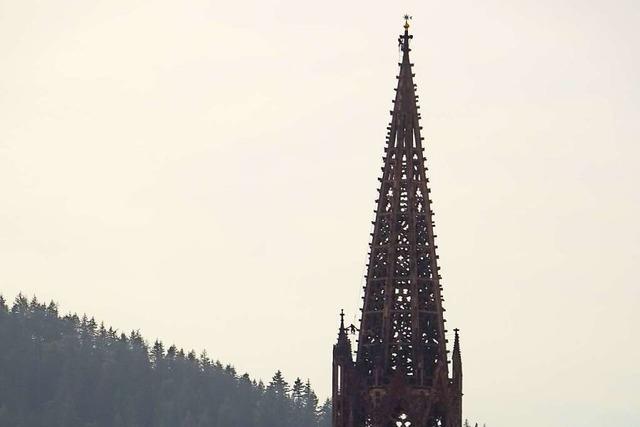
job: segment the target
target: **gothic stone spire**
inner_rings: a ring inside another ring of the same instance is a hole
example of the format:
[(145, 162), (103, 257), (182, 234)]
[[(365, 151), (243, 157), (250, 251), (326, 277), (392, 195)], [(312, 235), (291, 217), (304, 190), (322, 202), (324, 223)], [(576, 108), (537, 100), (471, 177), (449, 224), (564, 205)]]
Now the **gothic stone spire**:
[(338, 403), (340, 415), (334, 417), (334, 427), (373, 426), (460, 427), (460, 393), (449, 375), (439, 269), (437, 262), (433, 216), (427, 178), (416, 91), (410, 58), (410, 36), (407, 18), (404, 32), (399, 38), (402, 58), (387, 140), (368, 265), (364, 301), (355, 363), (342, 358), (340, 369), (348, 371), (349, 383), (341, 384), (339, 396), (334, 395), (334, 403)]

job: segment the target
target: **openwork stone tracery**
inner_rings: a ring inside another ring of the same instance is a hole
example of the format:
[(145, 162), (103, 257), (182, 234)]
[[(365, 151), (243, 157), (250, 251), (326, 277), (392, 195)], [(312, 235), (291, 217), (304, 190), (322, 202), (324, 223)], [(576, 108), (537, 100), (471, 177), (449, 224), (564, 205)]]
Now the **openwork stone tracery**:
[(411, 36), (406, 22), (404, 33), (399, 40), (403, 53), (391, 122), (388, 129), (383, 168), (367, 274), (364, 300), (355, 362), (352, 357), (351, 344), (342, 319), (337, 343), (334, 347), (333, 390), (333, 427), (461, 427), (462, 371), (457, 329), (455, 335), (451, 377), (448, 366), (440, 280), (437, 263), (433, 216), (427, 178), (416, 94), (409, 54)]

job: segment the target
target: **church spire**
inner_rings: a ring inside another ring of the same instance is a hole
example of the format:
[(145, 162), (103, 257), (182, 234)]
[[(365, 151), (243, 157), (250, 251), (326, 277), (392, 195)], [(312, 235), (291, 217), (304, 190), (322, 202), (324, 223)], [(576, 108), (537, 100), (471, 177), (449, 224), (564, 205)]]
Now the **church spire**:
[(460, 346), (459, 339), (459, 329), (455, 328), (454, 331), (455, 335), (454, 338), (454, 342), (452, 358), (452, 370), (453, 382), (455, 386), (459, 389), (458, 392), (461, 393), (462, 391), (462, 366)]
[(341, 310), (340, 315), (340, 323), (338, 336), (337, 347), (341, 349), (348, 349), (348, 353), (350, 358), (351, 352), (351, 344), (347, 334), (347, 330), (344, 323), (344, 310)]
[(403, 53), (387, 140), (372, 243), (358, 347), (357, 363), (369, 371), (370, 381), (377, 382), (396, 371), (401, 372), (414, 383), (427, 385), (440, 369), (440, 375), (447, 375), (444, 319), (438, 271), (433, 218), (424, 157), (414, 76), (409, 56), (409, 41), (413, 38), (405, 24), (404, 32), (399, 39)]
[(347, 427), (346, 422), (353, 422), (352, 417), (351, 410), (353, 406), (353, 397), (345, 391), (354, 389), (350, 385), (352, 381), (354, 368), (351, 345), (344, 323), (344, 311), (341, 309), (340, 318), (340, 324), (337, 342), (333, 347), (332, 390), (332, 408), (333, 426)]
[(355, 364), (344, 363), (344, 353), (335, 354), (345, 330), (342, 322), (337, 344), (334, 348), (334, 372), (348, 369), (348, 376), (333, 375), (343, 380), (334, 389), (334, 403), (340, 407), (334, 415), (334, 427), (381, 426), (395, 425), (460, 427), (460, 397), (455, 391), (449, 375), (440, 279), (436, 250), (433, 215), (427, 178), (418, 104), (410, 53), (409, 15), (405, 17), (404, 31), (399, 38), (402, 55), (391, 119), (388, 130), (371, 244)]

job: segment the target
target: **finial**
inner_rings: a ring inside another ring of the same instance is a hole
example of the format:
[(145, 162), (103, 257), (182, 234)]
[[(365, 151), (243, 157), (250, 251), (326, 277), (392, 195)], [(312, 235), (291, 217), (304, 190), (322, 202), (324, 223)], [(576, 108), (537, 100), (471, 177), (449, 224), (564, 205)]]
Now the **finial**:
[(410, 51), (409, 46), (409, 41), (413, 36), (409, 34), (409, 29), (410, 25), (409, 21), (412, 20), (412, 16), (405, 14), (403, 18), (404, 18), (405, 22), (404, 27), (404, 34), (401, 34), (398, 39), (399, 47), (405, 54)]
[(340, 327), (342, 331), (344, 328), (344, 315), (345, 317), (344, 311), (342, 308), (340, 313), (341, 323), (340, 321), (341, 325)]
[(404, 16), (405, 22), (404, 26), (405, 30), (408, 30), (410, 26), (409, 21), (412, 20), (412, 16), (405, 14)]

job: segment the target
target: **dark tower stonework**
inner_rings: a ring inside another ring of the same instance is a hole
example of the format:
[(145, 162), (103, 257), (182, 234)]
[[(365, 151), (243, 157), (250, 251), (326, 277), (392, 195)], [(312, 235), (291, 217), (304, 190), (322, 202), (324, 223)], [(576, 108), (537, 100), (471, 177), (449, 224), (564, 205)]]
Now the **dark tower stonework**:
[(386, 146), (374, 228), (370, 250), (363, 307), (356, 356), (354, 362), (350, 342), (342, 318), (337, 342), (333, 350), (333, 427), (461, 427), (462, 371), (458, 331), (455, 332), (451, 372), (448, 363), (442, 290), (437, 260), (433, 220), (416, 94), (409, 54), (411, 37), (408, 22), (399, 40), (403, 54)]

